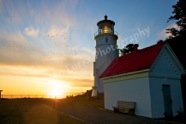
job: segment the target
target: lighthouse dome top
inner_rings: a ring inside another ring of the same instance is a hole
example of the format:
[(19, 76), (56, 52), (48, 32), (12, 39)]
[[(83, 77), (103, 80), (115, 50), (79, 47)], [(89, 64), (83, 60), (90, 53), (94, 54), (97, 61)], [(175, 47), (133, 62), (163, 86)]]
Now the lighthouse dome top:
[(106, 14), (104, 17), (104, 20), (99, 21), (97, 24), (97, 26), (99, 26), (103, 24), (104, 23), (109, 23), (113, 25), (114, 27), (115, 23), (115, 22), (111, 20), (108, 20), (108, 16)]
[(95, 38), (95, 39), (101, 36), (107, 35), (111, 35), (115, 37), (117, 37), (116, 34), (118, 33), (115, 33), (114, 28), (115, 22), (111, 20), (106, 19), (108, 18), (105, 14), (104, 19), (105, 20), (102, 20), (97, 23), (98, 29), (98, 31), (94, 34)]

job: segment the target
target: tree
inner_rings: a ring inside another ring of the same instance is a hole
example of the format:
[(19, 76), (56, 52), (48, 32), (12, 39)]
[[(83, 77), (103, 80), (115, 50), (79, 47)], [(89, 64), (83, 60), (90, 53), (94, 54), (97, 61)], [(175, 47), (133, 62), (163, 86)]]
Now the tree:
[[(176, 28), (167, 29), (168, 33), (171, 33), (173, 37), (168, 39), (166, 39), (166, 43), (167, 41), (171, 47), (178, 58), (184, 67), (185, 69), (186, 67), (186, 49), (184, 43), (185, 45), (186, 33), (186, 7), (185, 0), (180, 0), (176, 3), (177, 4), (172, 6), (174, 9), (172, 13), (173, 13), (173, 15), (169, 17), (168, 22), (172, 20), (176, 20), (177, 21), (176, 23), (179, 28), (179, 30), (175, 29)], [(186, 80), (186, 76), (185, 74), (181, 76), (181, 83), (183, 99), (184, 107), (185, 110), (183, 111), (186, 111)]]
[(179, 29), (178, 31), (176, 28), (171, 28), (169, 29), (165, 29), (168, 31), (165, 33), (171, 33), (171, 36), (167, 37), (170, 39), (174, 37), (176, 37), (180, 35)]
[(175, 28), (167, 29), (167, 33), (171, 33), (173, 37), (175, 37), (183, 34), (184, 33), (185, 35), (186, 29), (186, 7), (185, 0), (179, 0), (176, 4), (172, 6), (174, 10), (173, 9), (173, 13), (172, 11), (173, 15), (169, 17), (168, 22), (172, 20), (176, 20), (177, 21), (176, 23), (178, 27), (178, 29)]
[(128, 45), (124, 47), (124, 48), (120, 50), (123, 56), (124, 55), (130, 53), (133, 51), (134, 51), (134, 44), (128, 44)]
[(186, 7), (185, 0), (179, 0), (176, 4), (172, 6), (174, 10), (172, 11), (173, 15), (169, 17), (168, 22), (172, 20), (176, 20), (176, 23), (179, 28), (179, 30), (178, 30), (175, 28), (167, 29), (168, 33), (171, 33), (173, 37), (169, 37), (169, 39), (165, 40), (168, 42), (175, 53), (186, 69), (186, 52), (185, 45), (183, 45), (185, 41), (186, 37)]
[(175, 28), (167, 29), (168, 33), (171, 33), (173, 37), (169, 37), (166, 41), (168, 42), (175, 53), (186, 69), (186, 52), (185, 45), (183, 45), (185, 41), (186, 37), (186, 7), (185, 0), (179, 0), (176, 4), (172, 6), (174, 10), (172, 11), (173, 15), (169, 17), (168, 22), (172, 20), (176, 20), (176, 23), (179, 28), (179, 30), (178, 30)]

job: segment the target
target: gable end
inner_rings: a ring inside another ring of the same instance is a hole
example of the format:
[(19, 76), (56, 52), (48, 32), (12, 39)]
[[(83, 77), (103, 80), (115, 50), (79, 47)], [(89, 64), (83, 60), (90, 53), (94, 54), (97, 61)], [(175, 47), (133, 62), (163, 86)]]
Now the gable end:
[(178, 59), (171, 49), (166, 43), (155, 60), (150, 69), (150, 73), (154, 75), (165, 76), (177, 78), (179, 77), (180, 79), (181, 74), (184, 74), (185, 73), (184, 69), (182, 65), (179, 61)]

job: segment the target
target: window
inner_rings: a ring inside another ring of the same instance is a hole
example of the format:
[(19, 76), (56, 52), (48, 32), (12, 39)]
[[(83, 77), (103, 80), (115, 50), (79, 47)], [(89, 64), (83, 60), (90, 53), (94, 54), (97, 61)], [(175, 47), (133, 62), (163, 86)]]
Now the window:
[(105, 26), (104, 26), (102, 34), (103, 33), (111, 33), (111, 29), (109, 27)]
[(105, 41), (107, 44), (108, 42), (108, 38), (106, 36)]

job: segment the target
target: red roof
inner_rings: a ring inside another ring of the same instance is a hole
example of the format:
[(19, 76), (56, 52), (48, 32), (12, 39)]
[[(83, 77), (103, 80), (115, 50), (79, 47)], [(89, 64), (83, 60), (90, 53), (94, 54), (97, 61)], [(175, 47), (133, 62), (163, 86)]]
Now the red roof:
[(164, 45), (163, 41), (152, 46), (139, 50), (136, 51), (123, 56), (115, 59), (106, 69), (102, 74), (100, 77), (100, 78), (107, 77), (120, 74), (131, 72), (147, 69), (149, 69), (155, 60), (161, 50)]

